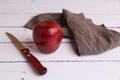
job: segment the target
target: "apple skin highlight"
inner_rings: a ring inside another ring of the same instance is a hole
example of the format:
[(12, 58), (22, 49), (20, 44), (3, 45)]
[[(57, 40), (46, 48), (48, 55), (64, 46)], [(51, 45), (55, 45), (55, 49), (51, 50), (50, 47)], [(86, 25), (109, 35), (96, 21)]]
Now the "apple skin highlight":
[(42, 21), (38, 23), (35, 27), (33, 31), (33, 38), (34, 42), (39, 50), (40, 50), (40, 52), (48, 54), (48, 53), (52, 53), (56, 51), (59, 47), (62, 40), (62, 36), (63, 34), (61, 26), (56, 22), (51, 20), (44, 20), (46, 21)]

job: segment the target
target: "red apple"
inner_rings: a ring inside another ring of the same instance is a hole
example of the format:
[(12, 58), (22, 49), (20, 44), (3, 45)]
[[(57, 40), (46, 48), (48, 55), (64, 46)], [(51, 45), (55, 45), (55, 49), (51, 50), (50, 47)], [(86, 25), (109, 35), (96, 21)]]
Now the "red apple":
[(33, 31), (33, 39), (37, 47), (41, 52), (46, 53), (51, 53), (55, 51), (59, 48), (62, 38), (62, 29), (60, 25), (56, 22), (51, 20), (44, 20), (46, 21), (42, 21), (38, 23), (35, 27)]

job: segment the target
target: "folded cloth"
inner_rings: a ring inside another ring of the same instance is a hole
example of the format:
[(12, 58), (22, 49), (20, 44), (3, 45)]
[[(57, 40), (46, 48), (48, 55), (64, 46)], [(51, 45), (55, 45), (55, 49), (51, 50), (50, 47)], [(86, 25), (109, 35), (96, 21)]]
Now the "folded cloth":
[(75, 42), (77, 54), (80, 56), (81, 55), (92, 55), (99, 54), (116, 47), (120, 45), (120, 33), (117, 32), (112, 30), (108, 30), (104, 25), (97, 25), (93, 23), (91, 19), (85, 18), (84, 14), (82, 13), (79, 14), (73, 13), (67, 10), (63, 9), (63, 13), (47, 13), (38, 15), (32, 18), (25, 26), (25, 28), (33, 29), (33, 28), (39, 21), (46, 20), (54, 20), (59, 23), (62, 27), (64, 32), (63, 34), (64, 36), (73, 38), (74, 42)]
[(33, 29), (38, 22), (46, 20), (53, 20), (60, 24), (62, 27), (63, 33), (63, 37), (66, 38), (71, 38), (71, 36), (69, 32), (68, 26), (66, 22), (62, 13), (42, 13), (44, 14), (40, 14), (35, 16), (25, 24), (25, 28), (32, 29)]

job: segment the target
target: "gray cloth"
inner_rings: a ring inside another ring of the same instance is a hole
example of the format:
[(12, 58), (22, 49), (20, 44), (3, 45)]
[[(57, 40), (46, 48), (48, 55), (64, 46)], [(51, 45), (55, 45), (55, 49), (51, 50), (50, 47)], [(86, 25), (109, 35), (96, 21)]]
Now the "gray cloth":
[(48, 20), (53, 20), (57, 22), (62, 26), (63, 30), (63, 36), (66, 37), (72, 38), (74, 40), (76, 48), (74, 49), (76, 50), (78, 55), (80, 56), (81, 55), (92, 55), (99, 54), (116, 47), (120, 45), (120, 33), (117, 32), (112, 30), (108, 30), (104, 25), (97, 25), (93, 23), (91, 19), (85, 18), (84, 14), (82, 13), (79, 14), (73, 13), (67, 10), (63, 9), (63, 12), (61, 13), (50, 13), (40, 14), (32, 18), (25, 26), (25, 28), (33, 29), (35, 26), (39, 21)]
[(71, 35), (69, 31), (68, 26), (62, 13), (43, 13), (45, 14), (40, 14), (35, 16), (29, 21), (26, 23), (24, 27), (30, 29), (32, 29), (33, 31), (33, 29), (38, 22), (46, 20), (53, 20), (60, 24), (62, 27), (63, 33), (63, 37), (66, 38), (71, 38)]

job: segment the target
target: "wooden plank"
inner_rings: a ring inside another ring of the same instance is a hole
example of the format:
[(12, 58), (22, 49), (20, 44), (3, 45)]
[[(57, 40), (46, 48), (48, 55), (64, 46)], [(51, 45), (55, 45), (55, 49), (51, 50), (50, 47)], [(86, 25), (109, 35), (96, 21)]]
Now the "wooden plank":
[[(24, 28), (18, 27), (20, 28), (14, 27), (12, 27), (8, 28), (10, 27), (3, 28), (5, 27), (0, 27), (0, 38), (1, 36), (0, 42), (11, 42), (11, 41), (5, 33), (6, 32), (10, 32), (11, 33), (16, 37), (22, 42), (33, 42), (32, 31), (32, 30)], [(72, 42), (68, 39), (63, 39), (62, 42)]]
[(0, 13), (32, 13), (47, 12), (47, 11), (50, 12), (50, 11), (53, 12), (62, 12), (60, 11), (64, 8), (69, 9), (76, 12), (80, 12), (79, 11), (87, 13), (106, 13), (104, 14), (109, 13), (120, 13), (119, 8), (120, 10), (120, 4), (118, 0), (108, 0), (110, 1), (106, 0), (107, 1), (103, 0), (99, 0), (99, 1), (94, 0), (90, 1), (82, 0), (78, 1), (80, 0), (75, 1), (73, 0), (70, 1), (66, 0), (67, 1), (63, 0), (59, 0), (61, 1), (55, 0), (52, 1), (52, 2), (49, 0), (41, 0), (43, 1), (39, 0), (41, 1), (37, 0), (12, 0), (14, 1), (1, 0), (0, 5), (1, 5), (0, 9)]
[(94, 21), (92, 22), (98, 25), (103, 24), (107, 27), (120, 27), (120, 23), (119, 22), (120, 17), (119, 14), (111, 14), (107, 13), (109, 14), (85, 14), (85, 16), (92, 19)]
[[(35, 13), (25, 14), (23, 13), (19, 14), (15, 13), (17, 14), (7, 14), (9, 13), (5, 14), (0, 14), (0, 27), (23, 27), (32, 17), (41, 13), (40, 11), (39, 13)], [(120, 27), (120, 22), (119, 24), (120, 18), (120, 14), (119, 13), (115, 14), (109, 14), (111, 13), (103, 14), (99, 14), (101, 13), (97, 14), (93, 13), (95, 14), (91, 14), (85, 13), (85, 15), (87, 18), (91, 18), (92, 19), (94, 23), (99, 25), (100, 24), (105, 24), (107, 28), (108, 27)], [(45, 11), (44, 13), (46, 13)]]
[(1, 26), (8, 27), (15, 27), (15, 26), (19, 27), (23, 26), (31, 19), (31, 15), (27, 14), (0, 14), (0, 26), (3, 27)]
[[(5, 33), (5, 32), (9, 32), (13, 34), (15, 36), (22, 42), (33, 42), (32, 31), (32, 30), (24, 28), (18, 27), (20, 28), (15, 27), (17, 28), (13, 27), (8, 28), (10, 27), (7, 27), (3, 28), (5, 27), (0, 27), (0, 42), (11, 42), (11, 41)], [(120, 27), (116, 28), (118, 27), (114, 28), (114, 27), (109, 28), (111, 27), (107, 28), (110, 29), (120, 32)], [(71, 40), (69, 39), (63, 39), (62, 42), (71, 42)]]
[[(26, 29), (25, 28), (0, 28), (0, 37), (1, 37), (1, 41), (0, 42), (11, 42), (11, 40), (8, 38), (8, 36), (5, 34), (5, 32), (9, 32), (16, 36), (18, 39), (20, 39), (21, 42), (23, 41), (24, 42), (25, 41), (25, 42), (28, 41), (28, 42), (33, 42), (33, 40), (32, 40), (32, 30)], [(22, 38), (24, 36), (24, 38)], [(21, 39), (20, 38), (21, 38)]]
[(42, 76), (35, 74), (31, 67), (27, 64), (29, 63), (0, 63), (0, 76), (1, 74), (0, 78), (1, 80), (5, 79), (3, 80), (35, 80), (33, 79), (38, 80), (54, 80), (52, 79), (59, 80), (81, 80), (79, 79), (86, 80), (119, 80), (119, 78), (120, 72), (118, 70), (120, 66), (120, 63), (118, 62), (113, 62), (115, 63), (109, 62), (111, 63), (101, 62), (76, 62), (72, 63), (66, 62), (45, 62), (47, 63), (42, 63), (43, 65), (47, 67), (48, 70), (47, 74), (46, 74)]
[[(118, 47), (116, 48), (103, 53), (103, 54), (98, 55), (86, 56), (80, 56), (82, 57), (77, 56), (77, 55), (73, 47), (72, 43), (61, 43), (60, 48), (59, 46), (58, 50), (51, 54), (44, 54), (39, 51), (36, 47), (34, 43), (23, 43), (23, 45), (24, 45), (28, 48), (29, 48), (32, 54), (41, 61), (44, 62), (120, 62), (120, 47)], [(0, 62), (6, 63), (7, 62), (15, 62), (13, 61), (17, 62), (26, 61), (26, 59), (24, 57), (12, 43), (0, 43), (0, 50), (1, 48), (0, 53), (1, 53), (0, 56), (1, 56), (0, 58)]]

